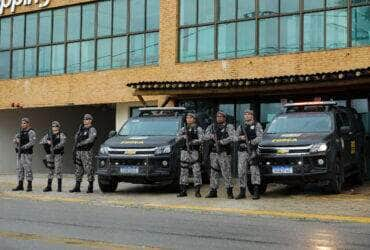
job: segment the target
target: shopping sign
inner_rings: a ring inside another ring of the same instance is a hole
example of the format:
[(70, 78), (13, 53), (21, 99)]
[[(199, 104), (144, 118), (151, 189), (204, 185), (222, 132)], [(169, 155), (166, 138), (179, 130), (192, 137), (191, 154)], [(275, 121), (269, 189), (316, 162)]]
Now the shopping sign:
[(44, 8), (44, 7), (48, 6), (51, 0), (0, 0), (0, 16), (3, 14), (5, 9), (10, 9), (10, 13), (14, 13), (17, 6), (21, 6), (21, 5), (25, 6), (36, 5), (40, 8)]

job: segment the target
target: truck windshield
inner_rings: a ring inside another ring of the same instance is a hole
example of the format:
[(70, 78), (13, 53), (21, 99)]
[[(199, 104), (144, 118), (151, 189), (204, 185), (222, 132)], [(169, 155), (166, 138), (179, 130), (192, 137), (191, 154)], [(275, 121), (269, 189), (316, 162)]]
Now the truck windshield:
[(327, 114), (322, 113), (318, 114), (299, 114), (281, 115), (275, 118), (270, 125), (267, 130), (267, 134), (288, 133), (320, 133), (329, 132), (332, 130), (332, 126), (331, 117)]
[(119, 132), (119, 135), (124, 136), (175, 136), (179, 128), (179, 119), (161, 119), (139, 118), (130, 120), (123, 126)]

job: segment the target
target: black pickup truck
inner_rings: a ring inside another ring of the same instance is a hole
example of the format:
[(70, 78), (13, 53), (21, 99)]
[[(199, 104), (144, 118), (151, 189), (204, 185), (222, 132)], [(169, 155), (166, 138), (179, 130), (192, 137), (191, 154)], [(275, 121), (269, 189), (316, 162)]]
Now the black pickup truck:
[[(138, 116), (129, 119), (118, 132), (114, 131), (111, 132), (108, 139), (101, 145), (99, 153), (97, 157), (97, 171), (99, 187), (104, 192), (115, 192), (119, 182), (125, 182), (141, 184), (153, 184), (170, 185), (172, 189), (178, 189), (179, 176), (180, 146), (175, 141), (178, 132), (184, 123), (184, 117), (187, 111), (185, 107), (163, 107), (161, 108), (141, 108)], [(209, 169), (202, 163), (203, 178), (208, 179)]]
[(319, 102), (291, 103), (285, 105), (284, 110), (280, 115), (276, 116), (266, 130), (258, 149), (259, 162), (264, 185), (272, 182), (293, 185), (302, 186), (307, 183), (318, 183), (328, 188), (329, 192), (340, 193), (344, 182), (350, 177), (361, 185), (366, 175), (364, 140), (364, 128), (360, 116), (354, 109), (337, 106), (335, 102)]

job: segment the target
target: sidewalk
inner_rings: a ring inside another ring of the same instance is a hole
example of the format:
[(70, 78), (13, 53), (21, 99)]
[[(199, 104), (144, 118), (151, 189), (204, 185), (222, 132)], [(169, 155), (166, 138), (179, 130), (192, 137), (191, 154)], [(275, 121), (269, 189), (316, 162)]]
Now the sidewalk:
[[(136, 207), (151, 209), (179, 209), (203, 212), (234, 213), (242, 215), (287, 217), (288, 218), (355, 222), (370, 223), (370, 181), (360, 187), (351, 187), (338, 195), (328, 195), (321, 193), (319, 188), (315, 187), (306, 188), (304, 193), (290, 190), (284, 186), (271, 184), (266, 193), (260, 200), (253, 201), (248, 193), (247, 199), (241, 200), (228, 200), (222, 187), (219, 191), (219, 199), (207, 199), (203, 198), (208, 191), (208, 186), (203, 186), (201, 192), (203, 197), (199, 199), (194, 197), (194, 190), (190, 189), (186, 198), (177, 198), (176, 194), (161, 186), (139, 185), (120, 183), (116, 193), (106, 194), (101, 193), (96, 182), (94, 194), (86, 194), (87, 182), (83, 181), (81, 194), (71, 194), (67, 191), (74, 186), (74, 175), (65, 175), (63, 182), (63, 193), (56, 193), (56, 182), (53, 183), (53, 192), (43, 193), (42, 188), (46, 185), (47, 175), (35, 175), (33, 193), (21, 192), (12, 192), (11, 190), (16, 184), (16, 175), (0, 175), (0, 199), (26, 199), (44, 202), (52, 201), (67, 202), (76, 202), (86, 204), (109, 206)], [(238, 188), (234, 188), (234, 194), (238, 194)]]

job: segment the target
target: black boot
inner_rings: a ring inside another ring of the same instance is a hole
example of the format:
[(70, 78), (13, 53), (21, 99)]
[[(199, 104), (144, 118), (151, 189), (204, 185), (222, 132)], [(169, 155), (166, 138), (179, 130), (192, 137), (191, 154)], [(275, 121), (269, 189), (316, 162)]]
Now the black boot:
[(69, 191), (70, 193), (81, 192), (80, 187), (81, 182), (80, 181), (76, 181), (75, 187), (71, 190)]
[(246, 188), (244, 187), (240, 187), (240, 192), (236, 198), (234, 199), (245, 199), (246, 197)]
[(25, 191), (30, 192), (32, 191), (32, 181), (28, 181), (27, 190)]
[(185, 185), (180, 185), (180, 191), (178, 195), (176, 196), (179, 197), (186, 197), (187, 195), (187, 186)]
[(87, 188), (87, 193), (93, 193), (93, 181), (89, 181), (88, 190)]
[(23, 191), (24, 190), (23, 181), (19, 181), (18, 184), (19, 185), (15, 188), (11, 190), (13, 191)]
[(196, 198), (200, 198), (201, 196), (200, 190), (201, 186), (200, 185), (196, 185), (198, 186), (195, 186), (195, 196)]
[(217, 189), (211, 189), (207, 195), (206, 194), (205, 198), (217, 198)]
[(259, 189), (259, 185), (254, 185), (253, 194), (252, 199), (255, 200), (260, 199)]
[(62, 179), (58, 179), (58, 185), (57, 192), (62, 192)]
[(227, 188), (227, 198), (230, 199), (234, 199), (233, 193), (233, 189), (234, 188), (231, 187)]
[(52, 179), (48, 179), (48, 181), (47, 185), (43, 190), (43, 192), (48, 192), (52, 191)]

